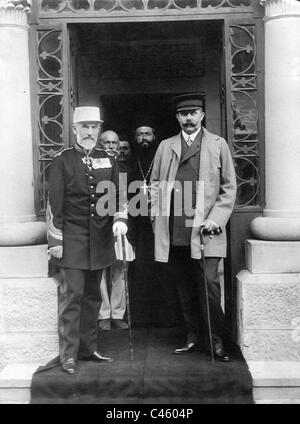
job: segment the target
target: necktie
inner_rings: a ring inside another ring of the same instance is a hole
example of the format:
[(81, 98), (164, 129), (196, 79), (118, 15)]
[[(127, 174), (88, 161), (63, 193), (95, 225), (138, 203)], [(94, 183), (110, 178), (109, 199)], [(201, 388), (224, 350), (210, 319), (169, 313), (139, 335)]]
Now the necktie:
[(192, 143), (192, 139), (189, 137), (188, 136), (187, 143), (187, 144), (189, 148)]

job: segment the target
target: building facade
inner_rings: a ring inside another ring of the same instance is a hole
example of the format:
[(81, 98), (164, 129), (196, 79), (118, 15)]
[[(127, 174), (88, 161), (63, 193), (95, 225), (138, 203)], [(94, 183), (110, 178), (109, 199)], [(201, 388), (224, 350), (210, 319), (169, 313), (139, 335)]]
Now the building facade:
[(298, 331), (300, 320), (300, 193), (298, 183), (300, 175), (300, 0), (133, 0), (0, 0), (0, 141), (1, 145), (0, 174), (0, 367), (19, 360), (44, 362), (56, 354), (56, 282), (47, 276), (47, 255), (45, 219), (48, 169), (53, 155), (72, 144), (70, 124), (74, 106), (89, 104), (100, 105), (106, 126), (130, 137), (135, 114), (143, 108), (156, 113), (162, 138), (177, 131), (176, 122), (167, 107), (167, 101), (171, 96), (187, 92), (202, 92), (205, 98), (206, 128), (225, 137), (229, 145), (236, 165), (238, 193), (235, 209), (228, 227), (229, 250), (225, 268), (225, 313), (234, 336), (248, 361), (300, 361), (300, 337)]

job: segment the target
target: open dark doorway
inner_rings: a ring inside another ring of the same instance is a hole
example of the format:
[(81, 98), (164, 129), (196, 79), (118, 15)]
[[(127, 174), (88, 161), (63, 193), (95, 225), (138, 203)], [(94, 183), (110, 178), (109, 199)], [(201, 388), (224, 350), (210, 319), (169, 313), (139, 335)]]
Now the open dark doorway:
[[(100, 105), (103, 122), (103, 130), (111, 129), (117, 132), (122, 138), (132, 141), (135, 128), (141, 119), (150, 120), (154, 123), (159, 141), (179, 132), (179, 127), (169, 99), (175, 95), (192, 92), (205, 92), (205, 125), (208, 130), (222, 135), (224, 127), (224, 106), (222, 102), (223, 82), (223, 21), (173, 21), (167, 22), (106, 23), (96, 24), (70, 24), (70, 33), (73, 49), (72, 90), (75, 95), (75, 104), (80, 105)], [(146, 310), (150, 305), (145, 305), (138, 322), (148, 321)], [(157, 315), (152, 310), (152, 319)], [(136, 297), (133, 302), (140, 302)]]
[(166, 138), (178, 132), (178, 125), (169, 101), (173, 95), (189, 92), (204, 92), (206, 104), (206, 127), (219, 135), (222, 131), (222, 102), (223, 38), (222, 25), (220, 21), (186, 21), (182, 22), (157, 22), (90, 24), (75, 24), (70, 26), (71, 34), (76, 46), (76, 72), (73, 89), (77, 92), (77, 104), (100, 104), (104, 121), (103, 129), (113, 129), (131, 138), (137, 120), (144, 116), (151, 116), (156, 125), (159, 139)]

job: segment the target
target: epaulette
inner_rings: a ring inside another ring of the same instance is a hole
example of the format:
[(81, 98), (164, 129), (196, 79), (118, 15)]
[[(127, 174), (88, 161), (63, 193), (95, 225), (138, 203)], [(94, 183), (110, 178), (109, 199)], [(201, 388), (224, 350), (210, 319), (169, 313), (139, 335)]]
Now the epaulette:
[(71, 148), (66, 148), (56, 153), (53, 157), (58, 157), (59, 156), (64, 152), (68, 150), (74, 149), (74, 147), (69, 147)]

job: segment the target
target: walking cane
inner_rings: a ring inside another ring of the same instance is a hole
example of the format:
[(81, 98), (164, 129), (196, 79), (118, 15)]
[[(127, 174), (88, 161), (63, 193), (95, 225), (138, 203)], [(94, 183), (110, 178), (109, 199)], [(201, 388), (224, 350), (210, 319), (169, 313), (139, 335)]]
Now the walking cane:
[(122, 248), (123, 266), (125, 289), (126, 303), (128, 320), (129, 332), (129, 344), (130, 348), (131, 360), (133, 360), (133, 345), (132, 338), (131, 317), (130, 313), (129, 292), (128, 286), (127, 269), (126, 253), (125, 246), (125, 235), (121, 235)]
[(207, 284), (206, 265), (204, 247), (204, 240), (203, 236), (204, 228), (202, 225), (200, 228), (200, 246), (202, 263), (203, 279), (205, 291), (206, 309), (207, 314), (208, 330), (209, 339), (210, 347), (211, 359), (212, 365), (214, 362), (214, 357), (212, 340), (211, 323), (208, 292)]

